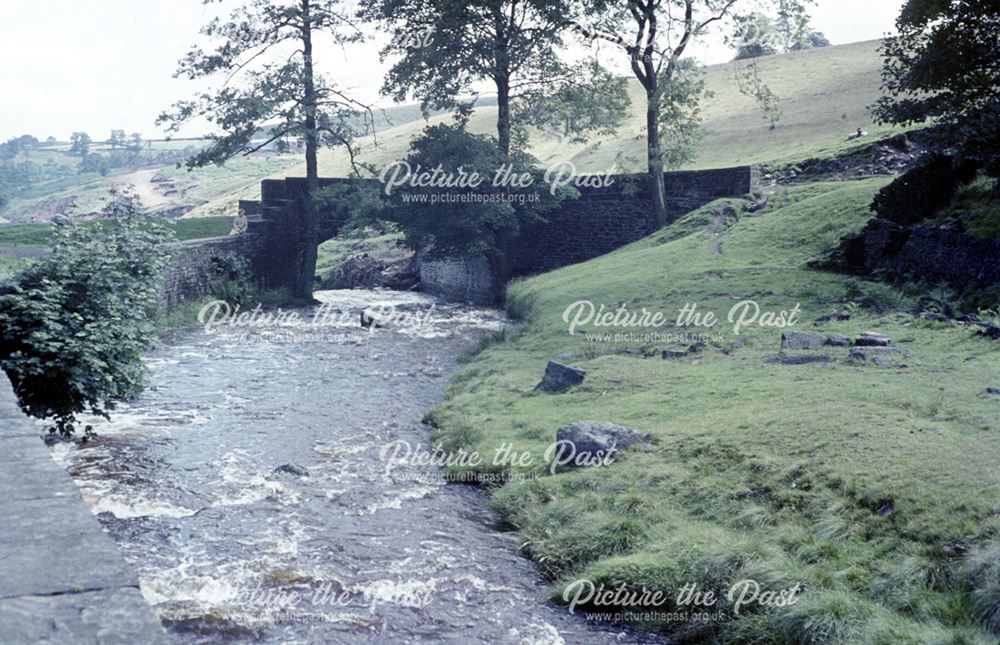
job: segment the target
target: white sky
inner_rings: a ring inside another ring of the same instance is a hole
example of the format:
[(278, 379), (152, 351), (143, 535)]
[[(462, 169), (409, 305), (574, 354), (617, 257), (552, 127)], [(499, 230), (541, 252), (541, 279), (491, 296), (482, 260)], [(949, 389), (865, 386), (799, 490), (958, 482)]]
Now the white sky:
[[(190, 81), (172, 78), (178, 60), (198, 38), (198, 31), (216, 9), (202, 6), (201, 0), (0, 0), (0, 140), (27, 132), (43, 139), (50, 135), (64, 141), (72, 131), (86, 131), (96, 140), (105, 139), (113, 127), (155, 138), (164, 134), (154, 123), (156, 116), (178, 99), (188, 98), (196, 87)], [(835, 45), (878, 38), (890, 31), (904, 0), (819, 0), (812, 10), (812, 27), (825, 33)], [(389, 101), (378, 96), (385, 68), (378, 60), (380, 37), (374, 42), (357, 45), (346, 51), (332, 48), (318, 50), (320, 61), (331, 78), (365, 100), (387, 105)], [(732, 57), (732, 52), (716, 44), (692, 52), (706, 63), (724, 62)], [(183, 134), (202, 134), (191, 130)]]

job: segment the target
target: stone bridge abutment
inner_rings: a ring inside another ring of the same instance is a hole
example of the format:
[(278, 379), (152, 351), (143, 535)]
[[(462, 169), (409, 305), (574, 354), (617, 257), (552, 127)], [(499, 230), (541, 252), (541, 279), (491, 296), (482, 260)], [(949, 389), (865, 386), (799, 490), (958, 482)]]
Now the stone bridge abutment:
[[(602, 255), (653, 233), (651, 196), (646, 175), (619, 175), (608, 185), (597, 188), (581, 188), (579, 198), (565, 200), (559, 207), (545, 215), (545, 221), (529, 224), (516, 239), (509, 262), (511, 275), (494, 276), (484, 258), (464, 258), (419, 263), (423, 289), (450, 298), (481, 303), (495, 302), (508, 278), (547, 271)], [(167, 279), (164, 301), (168, 307), (208, 294), (214, 261), (223, 256), (246, 257), (258, 288), (273, 289), (293, 286), (300, 261), (300, 239), (305, 233), (303, 200), (306, 190), (306, 178), (264, 179), (259, 201), (240, 200), (239, 207), (248, 217), (247, 233), (178, 244)], [(718, 198), (742, 196), (757, 189), (760, 173), (756, 166), (664, 173), (671, 216), (676, 217)], [(343, 221), (334, 208), (320, 213), (320, 242), (335, 237)], [(349, 184), (349, 179), (321, 178), (320, 188)]]

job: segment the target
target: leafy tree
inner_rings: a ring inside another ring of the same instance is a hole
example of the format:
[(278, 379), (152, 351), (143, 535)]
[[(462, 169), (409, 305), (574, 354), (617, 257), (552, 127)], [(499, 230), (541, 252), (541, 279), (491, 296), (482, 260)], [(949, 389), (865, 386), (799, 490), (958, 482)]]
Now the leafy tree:
[[(159, 293), (159, 278), (168, 258), (163, 244), (173, 238), (167, 227), (141, 217), (139, 202), (132, 192), (113, 193), (113, 197), (104, 210), (105, 220), (96, 226), (74, 226), (57, 228), (51, 254), (20, 272), (11, 288), (0, 299), (0, 366), (8, 373), (25, 414), (54, 421), (51, 430), (68, 437), (76, 431), (78, 415), (89, 413), (107, 418), (118, 400), (138, 395), (143, 389), (144, 371), (140, 353), (155, 340), (152, 318)], [(92, 435), (92, 427), (86, 426), (85, 437)]]
[(93, 153), (85, 156), (81, 161), (78, 167), (79, 172), (83, 173), (92, 172), (100, 173), (103, 177), (107, 175), (111, 167), (108, 158), (100, 153)]
[[(393, 36), (382, 57), (400, 56), (386, 77), (382, 91), (400, 102), (412, 94), (417, 95), (425, 111), (455, 108), (459, 95), (470, 93), (477, 82), (487, 81), (495, 85), (497, 98), (497, 142), (501, 151), (508, 154), (523, 135), (522, 127), (528, 123), (549, 126), (578, 138), (583, 131), (613, 131), (624, 117), (621, 86), (593, 63), (567, 64), (555, 54), (578, 3), (563, 0), (375, 0), (361, 14), (366, 18), (385, 22)], [(533, 120), (543, 116), (543, 124)]]
[(932, 122), (937, 148), (955, 146), (960, 154), (983, 164), (992, 176), (1000, 178), (1000, 93), (1000, 68), (997, 64), (997, 54), (1000, 49), (1000, 5), (994, 0), (967, 0), (960, 2), (943, 2), (939, 0), (907, 0), (897, 20), (897, 35), (887, 38), (881, 47), (885, 61), (883, 73), (883, 95), (873, 108), (879, 122), (906, 125)]
[(92, 142), (91, 138), (86, 132), (73, 132), (70, 139), (71, 144), (70, 153), (79, 155), (81, 158), (85, 158), (89, 153), (89, 149)]
[(111, 147), (112, 150), (126, 146), (126, 135), (124, 130), (116, 129), (112, 129), (109, 138), (107, 142)]
[(815, 0), (778, 0), (776, 15), (773, 25), (781, 48), (786, 52), (806, 47), (811, 42), (810, 35), (818, 32), (809, 32), (809, 17), (805, 10), (806, 5), (815, 4)]
[[(389, 193), (388, 202), (396, 207), (387, 211), (388, 217), (398, 225), (408, 246), (425, 250), (430, 258), (485, 256), (501, 274), (508, 244), (524, 224), (538, 218), (543, 212), (554, 207), (571, 191), (567, 188), (551, 190), (533, 157), (523, 152), (503, 153), (494, 137), (469, 133), (466, 129), (469, 110), (459, 111), (455, 124), (442, 124), (428, 127), (411, 144), (411, 151), (403, 163), (387, 166), (381, 178)], [(439, 185), (407, 186), (391, 190), (394, 176), (408, 172), (438, 172), (440, 177), (480, 179), (479, 184), (444, 187)], [(499, 171), (504, 179), (496, 180)]]
[(803, 40), (794, 44), (790, 47), (790, 51), (796, 51), (813, 48), (822, 48), (831, 46), (831, 41), (825, 36), (823, 32), (813, 30), (808, 32)]
[[(140, 132), (134, 132), (127, 138), (127, 146), (130, 151), (134, 153), (141, 152), (144, 145), (144, 140)], [(123, 143), (124, 141), (124, 132), (123, 134)]]
[[(248, 0), (224, 19), (214, 19), (202, 29), (202, 34), (218, 44), (211, 52), (196, 46), (181, 60), (178, 75), (193, 79), (223, 77), (220, 89), (201, 93), (193, 100), (180, 102), (159, 117), (158, 123), (166, 123), (173, 132), (193, 117), (204, 117), (222, 132), (211, 136), (211, 143), (186, 161), (189, 168), (222, 163), (239, 154), (249, 155), (286, 136), (304, 138), (307, 182), (305, 201), (305, 231), (300, 241), (301, 271), (294, 286), (294, 296), (311, 299), (319, 234), (314, 194), (318, 186), (318, 150), (321, 145), (345, 145), (352, 153), (351, 140), (356, 133), (348, 121), (362, 110), (367, 124), (372, 123), (370, 110), (325, 79), (315, 70), (314, 40), (321, 37), (343, 45), (363, 37), (340, 0)], [(268, 133), (265, 141), (255, 141), (254, 134), (263, 129)]]
[[(646, 97), (647, 162), (653, 196), (654, 215), (657, 226), (663, 226), (669, 219), (662, 176), (667, 160), (664, 151), (662, 133), (665, 90), (675, 83), (682, 82), (692, 89), (698, 88), (686, 78), (694, 67), (681, 64), (689, 46), (716, 24), (728, 24), (731, 33), (742, 24), (740, 17), (763, 5), (776, 6), (780, 3), (790, 9), (804, 10), (804, 0), (669, 0), (592, 0), (586, 4), (587, 24), (575, 23), (576, 30), (586, 38), (608, 41), (619, 47), (627, 56), (631, 70), (644, 89)], [(696, 97), (689, 96), (675, 106), (697, 104)], [(690, 115), (682, 112), (681, 119), (688, 119)], [(676, 110), (670, 110), (675, 117), (679, 114)]]
[(741, 60), (777, 54), (779, 45), (778, 41), (784, 36), (779, 34), (775, 21), (765, 14), (755, 12), (739, 20), (738, 35), (739, 44), (735, 60)]

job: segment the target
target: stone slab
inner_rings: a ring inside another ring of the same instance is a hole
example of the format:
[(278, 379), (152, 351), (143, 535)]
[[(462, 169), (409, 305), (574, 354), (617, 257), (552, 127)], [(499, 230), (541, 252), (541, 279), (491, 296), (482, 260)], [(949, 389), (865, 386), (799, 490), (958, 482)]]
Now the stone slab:
[(133, 644), (165, 642), (165, 633), (154, 613), (142, 598), (137, 578), (83, 500), (78, 489), (67, 473), (55, 462), (40, 436), (38, 424), (25, 417), (17, 406), (7, 377), (0, 371), (0, 643), (68, 643)]
[(27, 596), (0, 600), (0, 640), (5, 643), (29, 643), (50, 644), (95, 643), (103, 645), (134, 645), (166, 643), (166, 638), (138, 589), (126, 587), (50, 596)]

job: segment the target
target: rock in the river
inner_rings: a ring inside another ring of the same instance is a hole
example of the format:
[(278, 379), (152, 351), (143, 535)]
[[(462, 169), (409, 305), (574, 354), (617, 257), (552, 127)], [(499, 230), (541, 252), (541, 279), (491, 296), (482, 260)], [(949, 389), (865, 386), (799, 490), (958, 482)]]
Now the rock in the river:
[(563, 392), (572, 386), (583, 382), (587, 373), (582, 369), (566, 365), (556, 361), (550, 360), (547, 366), (542, 380), (535, 388), (547, 392), (556, 393)]
[(827, 336), (824, 344), (829, 346), (844, 347), (852, 346), (853, 342), (852, 339), (848, 336), (836, 334), (832, 334)]
[(855, 340), (855, 345), (859, 346), (874, 347), (885, 347), (889, 345), (891, 341), (887, 336), (876, 332), (866, 331), (859, 335)]
[(818, 317), (813, 323), (819, 325), (834, 321), (845, 321), (850, 319), (851, 317), (849, 313), (844, 311), (837, 311)]
[[(638, 443), (647, 442), (652, 438), (650, 434), (644, 436), (636, 430), (609, 422), (591, 421), (578, 421), (557, 429), (557, 441), (572, 444), (572, 451), (563, 451), (557, 455), (561, 465), (575, 466), (597, 465), (607, 458), (612, 457), (617, 451), (626, 449)], [(568, 458), (572, 452), (573, 458)]]
[(367, 310), (362, 310), (360, 313), (360, 323), (362, 328), (369, 329), (375, 328), (376, 329), (386, 327), (386, 323)]
[(787, 331), (783, 331), (781, 338), (781, 350), (795, 350), (815, 348), (823, 345), (826, 339), (823, 335), (811, 332)]
[(289, 463), (276, 467), (272, 472), (275, 474), (288, 474), (300, 477), (309, 477), (309, 471), (305, 468), (296, 464)]

